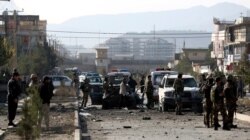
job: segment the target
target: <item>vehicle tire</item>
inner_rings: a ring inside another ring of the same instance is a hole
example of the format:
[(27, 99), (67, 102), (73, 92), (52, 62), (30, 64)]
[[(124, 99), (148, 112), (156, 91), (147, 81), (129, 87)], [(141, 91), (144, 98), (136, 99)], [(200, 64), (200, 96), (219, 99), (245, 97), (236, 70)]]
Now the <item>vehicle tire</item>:
[(163, 112), (162, 108), (159, 102), (158, 106), (158, 110), (159, 112)]
[(162, 106), (162, 112), (168, 111), (168, 107), (163, 101)]

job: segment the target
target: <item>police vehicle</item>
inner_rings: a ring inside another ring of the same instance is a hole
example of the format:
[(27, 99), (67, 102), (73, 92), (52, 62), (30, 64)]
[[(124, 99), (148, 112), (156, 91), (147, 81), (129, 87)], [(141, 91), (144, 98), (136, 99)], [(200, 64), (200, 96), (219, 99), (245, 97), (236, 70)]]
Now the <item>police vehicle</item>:
[[(183, 108), (191, 108), (194, 112), (199, 113), (201, 113), (203, 108), (202, 106), (202, 102), (203, 98), (201, 94), (200, 96), (198, 85), (194, 77), (190, 75), (183, 75), (182, 77), (184, 84), (184, 91), (181, 96)], [(174, 82), (178, 75), (165, 75), (162, 80), (159, 86), (159, 110), (162, 111), (166, 111), (171, 108), (174, 109), (175, 107), (175, 95), (173, 86)]]

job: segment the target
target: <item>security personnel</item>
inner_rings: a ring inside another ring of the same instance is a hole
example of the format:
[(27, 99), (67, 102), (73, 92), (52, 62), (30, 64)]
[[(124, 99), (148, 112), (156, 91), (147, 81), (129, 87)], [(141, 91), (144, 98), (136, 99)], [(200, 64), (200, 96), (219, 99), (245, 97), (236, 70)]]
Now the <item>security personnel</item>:
[(147, 106), (148, 109), (151, 109), (153, 106), (153, 91), (154, 89), (151, 78), (151, 75), (148, 75), (147, 80), (145, 86), (145, 90), (144, 90), (147, 96), (147, 101), (148, 101), (146, 106)]
[(91, 85), (89, 84), (89, 80), (87, 77), (84, 81), (84, 82), (80, 87), (81, 91), (82, 89), (83, 95), (83, 99), (81, 104), (81, 108), (84, 107), (86, 107), (88, 100), (88, 96), (91, 90)]
[(224, 87), (224, 92), (226, 100), (226, 105), (228, 113), (228, 123), (231, 128), (238, 128), (236, 127), (238, 126), (233, 124), (234, 112), (236, 111), (236, 107), (237, 107), (236, 103), (238, 99), (237, 98), (237, 86), (232, 75), (230, 75), (227, 77), (227, 81)]
[(182, 78), (182, 73), (179, 73), (177, 79), (176, 78), (173, 85), (175, 92), (175, 97), (176, 107), (175, 112), (176, 110), (176, 115), (183, 115), (181, 111), (182, 105), (181, 94), (183, 93), (184, 89), (184, 84)]
[(210, 97), (212, 96), (210, 95), (211, 89), (213, 85), (213, 81), (214, 81), (212, 77), (210, 77), (205, 84), (202, 91), (205, 97), (205, 109), (204, 107), (205, 111), (204, 122), (207, 127), (209, 128), (211, 126), (211, 122), (210, 122), (212, 114), (211, 115), (212, 111), (212, 108), (213, 104)]
[(213, 103), (214, 122), (214, 130), (218, 130), (219, 125), (218, 120), (218, 112), (220, 111), (221, 114), (223, 119), (223, 129), (226, 130), (230, 130), (230, 128), (228, 126), (228, 117), (225, 109), (224, 102), (224, 98), (222, 82), (220, 78), (218, 76), (216, 79), (216, 85), (212, 87), (211, 94), (211, 100)]
[(8, 102), (8, 119), (9, 121), (8, 126), (16, 127), (15, 126), (17, 125), (13, 123), (14, 118), (15, 119), (17, 107), (18, 105), (18, 96), (21, 94), (22, 90), (21, 92), (21, 87), (18, 80), (19, 80), (20, 76), (19, 78), (19, 74), (18, 72), (14, 72), (12, 75), (12, 77), (8, 82), (7, 88), (8, 96), (7, 94)]
[(106, 98), (108, 96), (109, 92), (109, 82), (108, 77), (105, 77), (104, 80), (103, 87), (103, 91), (104, 95), (103, 93), (103, 98)]

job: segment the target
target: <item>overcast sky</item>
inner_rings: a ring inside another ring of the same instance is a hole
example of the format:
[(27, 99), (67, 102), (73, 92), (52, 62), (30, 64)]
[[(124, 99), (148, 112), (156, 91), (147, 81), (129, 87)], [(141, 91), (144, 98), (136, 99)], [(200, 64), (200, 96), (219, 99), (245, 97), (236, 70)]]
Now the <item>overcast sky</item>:
[(15, 8), (20, 10), (24, 8), (24, 14), (31, 14), (40, 15), (40, 19), (47, 20), (49, 24), (60, 23), (69, 19), (77, 17), (86, 15), (107, 14), (113, 14), (128, 13), (141, 12), (158, 11), (179, 9), (183, 9), (188, 8), (199, 5), (207, 6), (211, 6), (223, 2), (229, 2), (234, 3), (245, 6), (250, 8), (250, 0), (11, 0), (11, 2), (0, 2), (0, 10), (5, 9), (6, 5), (10, 5)]

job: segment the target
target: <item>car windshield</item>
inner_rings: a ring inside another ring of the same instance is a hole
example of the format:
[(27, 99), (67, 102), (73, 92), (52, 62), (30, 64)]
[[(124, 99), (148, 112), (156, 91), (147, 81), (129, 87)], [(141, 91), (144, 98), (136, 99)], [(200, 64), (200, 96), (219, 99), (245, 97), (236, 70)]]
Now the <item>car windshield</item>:
[(90, 81), (90, 83), (102, 83), (102, 81), (100, 77), (88, 77), (88, 78)]
[(166, 72), (156, 73), (154, 73), (153, 76), (153, 81), (152, 79), (153, 85), (160, 85), (163, 78), (166, 74), (177, 74), (177, 72), (171, 71), (172, 72), (168, 71), (164, 71)]
[(115, 76), (111, 76), (109, 77), (110, 83), (111, 81), (114, 85), (121, 84), (122, 81), (124, 77), (127, 79), (128, 79), (128, 76), (120, 75), (113, 75)]
[[(195, 78), (183, 78), (184, 83), (184, 87), (197, 87), (197, 84), (195, 80), (193, 79)], [(174, 81), (176, 79), (168, 79), (166, 82), (165, 86), (168, 87), (173, 87)]]

